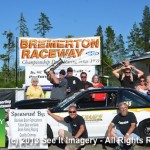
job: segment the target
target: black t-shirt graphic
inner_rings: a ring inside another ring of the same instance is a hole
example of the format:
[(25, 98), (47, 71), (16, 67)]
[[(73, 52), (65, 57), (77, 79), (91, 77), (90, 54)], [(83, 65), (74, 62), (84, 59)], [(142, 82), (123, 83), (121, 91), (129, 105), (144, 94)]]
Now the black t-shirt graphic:
[(80, 127), (80, 125), (84, 125), (85, 127), (85, 129), (83, 133), (79, 138), (82, 138), (80, 137), (84, 138), (88, 138), (88, 135), (87, 130), (85, 124), (85, 122), (82, 116), (77, 115), (76, 118), (73, 119), (69, 116), (65, 117), (64, 120), (65, 122), (70, 124), (72, 131), (72, 136), (75, 136), (78, 131)]
[[(125, 116), (122, 116), (120, 113), (114, 117), (114, 120), (113, 118), (112, 123), (114, 123), (117, 129), (119, 129), (124, 136), (128, 131), (131, 125), (131, 123), (133, 123), (137, 124), (137, 121), (135, 116), (134, 113), (130, 112), (127, 112), (129, 113)], [(133, 133), (138, 134), (138, 128), (136, 127), (133, 132)]]
[(69, 92), (72, 93), (79, 91), (81, 88), (81, 83), (80, 79), (74, 76), (70, 77), (66, 77), (68, 76), (64, 77), (67, 79), (68, 83), (67, 90), (69, 87), (71, 91)]

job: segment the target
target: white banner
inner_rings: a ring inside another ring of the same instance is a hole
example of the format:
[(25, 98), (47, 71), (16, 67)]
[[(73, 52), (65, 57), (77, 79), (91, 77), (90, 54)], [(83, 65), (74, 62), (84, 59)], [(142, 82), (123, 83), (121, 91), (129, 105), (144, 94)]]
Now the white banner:
[[(44, 67), (31, 67), (33, 66), (29, 67), (30, 66), (26, 67), (25, 68), (25, 86), (27, 86), (31, 85), (31, 80), (32, 76), (37, 76), (39, 80), (39, 85), (53, 85), (50, 83), (51, 82), (47, 80), (47, 77), (45, 73), (44, 74), (44, 69), (47, 69)], [(80, 80), (80, 75), (82, 71), (83, 73), (83, 71), (87, 73), (87, 79), (90, 83), (92, 79), (92, 77), (95, 73), (95, 66), (72, 66), (73, 70), (73, 75), (78, 77)], [(62, 69), (64, 69), (67, 73), (67, 70), (68, 66), (60, 66), (59, 68), (55, 70), (55, 73), (58, 78), (59, 71)]]
[(48, 144), (43, 142), (47, 139), (47, 115), (46, 110), (37, 110), (39, 109), (33, 110), (15, 110), (11, 109), (9, 113), (9, 142), (8, 149), (46, 149), (48, 148)]
[(64, 65), (70, 66), (74, 65), (76, 66), (85, 65), (99, 65), (101, 64), (100, 53), (100, 37), (95, 37), (75, 38), (54, 39), (42, 38), (41, 38), (19, 37), (19, 58), (20, 66), (47, 66), (51, 65), (60, 58), (63, 58), (64, 62), (63, 66)]

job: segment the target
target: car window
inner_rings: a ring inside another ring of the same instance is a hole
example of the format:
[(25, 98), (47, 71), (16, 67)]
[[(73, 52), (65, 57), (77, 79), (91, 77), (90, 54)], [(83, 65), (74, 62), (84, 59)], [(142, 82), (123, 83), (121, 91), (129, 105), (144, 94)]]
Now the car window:
[(129, 105), (127, 106), (133, 107), (146, 106), (148, 104), (143, 98), (138, 95), (137, 95), (134, 93), (130, 91), (123, 91), (122, 94), (121, 99), (122, 103), (123, 101), (127, 103)]
[(78, 92), (74, 93), (66, 97), (63, 101), (59, 103), (57, 107), (63, 108), (61, 107), (63, 107), (69, 102), (81, 93), (82, 92)]
[(107, 107), (114, 107), (116, 104), (117, 97), (117, 93), (115, 92), (91, 92), (93, 93), (88, 93), (81, 97), (77, 100), (76, 101), (75, 103), (78, 109), (87, 108), (92, 108)]
[(107, 95), (107, 107), (116, 107), (116, 103), (118, 98), (118, 92), (108, 92)]

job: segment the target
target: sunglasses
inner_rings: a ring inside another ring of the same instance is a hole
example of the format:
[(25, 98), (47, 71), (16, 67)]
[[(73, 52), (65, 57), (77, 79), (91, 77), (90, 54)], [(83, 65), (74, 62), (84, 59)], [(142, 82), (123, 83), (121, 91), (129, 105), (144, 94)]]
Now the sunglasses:
[(81, 76), (81, 78), (88, 78), (85, 76)]
[(76, 113), (76, 111), (69, 111), (70, 115), (72, 113)]
[(124, 72), (127, 73), (132, 73), (130, 72)]
[(140, 82), (145, 82), (145, 80), (140, 80)]

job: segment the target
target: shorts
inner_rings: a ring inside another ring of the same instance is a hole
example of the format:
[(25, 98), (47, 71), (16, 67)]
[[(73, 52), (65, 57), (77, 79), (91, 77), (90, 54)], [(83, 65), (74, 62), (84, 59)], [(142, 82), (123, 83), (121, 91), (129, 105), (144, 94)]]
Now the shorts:
[[(115, 131), (118, 137), (124, 137), (124, 136), (121, 132), (120, 130), (116, 129), (115, 130)], [(140, 137), (134, 133), (131, 133), (130, 136), (131, 138), (136, 139), (140, 139)]]
[(64, 139), (67, 146), (69, 150), (73, 150), (78, 149), (85, 146), (85, 139), (83, 138), (74, 139), (71, 132), (64, 130), (64, 133), (65, 139)]
[(117, 145), (123, 146), (123, 144), (128, 145), (134, 144), (139, 142), (137, 141), (141, 138), (139, 136), (134, 133), (132, 133), (130, 134), (130, 138), (126, 140), (125, 138), (124, 140), (124, 135), (122, 134), (120, 130), (116, 129), (115, 130), (116, 134), (118, 138), (116, 142), (119, 144)]

